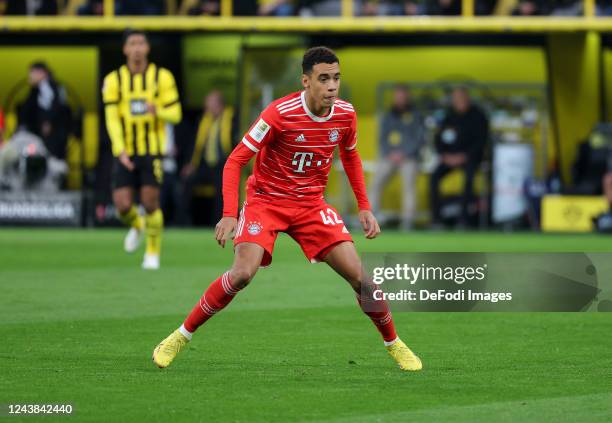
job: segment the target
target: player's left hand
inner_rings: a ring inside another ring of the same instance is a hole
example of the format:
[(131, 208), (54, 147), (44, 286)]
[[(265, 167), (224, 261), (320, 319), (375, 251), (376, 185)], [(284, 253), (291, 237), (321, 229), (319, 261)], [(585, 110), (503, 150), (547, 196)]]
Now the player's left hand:
[(215, 228), (215, 238), (219, 245), (224, 249), (226, 241), (227, 241), (233, 238), (235, 230), (237, 226), (237, 218), (235, 217), (227, 216), (222, 218), (217, 224)]
[(381, 231), (381, 230), (376, 218), (371, 211), (367, 210), (363, 210), (359, 212), (359, 219), (367, 239), (374, 239)]
[(148, 113), (154, 115), (152, 116), (156, 116), (156, 108), (155, 104), (151, 103), (147, 103), (147, 111)]

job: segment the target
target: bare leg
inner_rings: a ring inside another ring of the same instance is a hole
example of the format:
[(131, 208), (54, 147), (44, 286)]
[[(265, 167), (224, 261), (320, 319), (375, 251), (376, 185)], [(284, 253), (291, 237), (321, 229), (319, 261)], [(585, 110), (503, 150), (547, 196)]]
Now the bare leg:
[(348, 282), (356, 293), (359, 304), (365, 314), (370, 318), (381, 334), (386, 343), (393, 343), (398, 338), (395, 329), (393, 320), (386, 301), (375, 301), (370, 293), (372, 288), (364, 276), (362, 264), (353, 243), (348, 241), (337, 244), (324, 258), (325, 262)]
[(120, 215), (124, 215), (129, 212), (133, 204), (133, 200), (134, 192), (131, 187), (123, 187), (114, 190), (112, 194), (114, 204), (117, 211)]

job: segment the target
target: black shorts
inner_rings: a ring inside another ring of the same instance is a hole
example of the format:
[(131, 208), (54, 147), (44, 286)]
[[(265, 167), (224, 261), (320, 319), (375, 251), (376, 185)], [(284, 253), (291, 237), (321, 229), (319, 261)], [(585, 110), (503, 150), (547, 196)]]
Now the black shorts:
[(130, 171), (120, 162), (118, 158), (114, 158), (113, 162), (112, 177), (112, 185), (113, 189), (128, 187), (132, 187), (136, 189), (146, 185), (151, 186), (160, 187), (163, 179), (163, 173), (161, 157), (145, 156), (133, 156), (131, 159), (135, 166), (134, 170)]

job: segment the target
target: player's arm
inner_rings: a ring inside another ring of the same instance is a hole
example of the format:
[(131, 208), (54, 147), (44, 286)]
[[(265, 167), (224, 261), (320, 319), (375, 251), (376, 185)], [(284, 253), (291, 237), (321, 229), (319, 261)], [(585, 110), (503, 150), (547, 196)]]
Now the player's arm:
[(162, 68), (159, 71), (159, 95), (157, 103), (155, 106), (155, 112), (158, 118), (167, 122), (174, 124), (178, 124), (182, 118), (182, 110), (175, 80), (171, 72)]
[(222, 182), (223, 206), (223, 216), (216, 226), (215, 237), (218, 243), (223, 247), (226, 241), (232, 236), (237, 224), (240, 177), (242, 168), (268, 143), (274, 138), (275, 131), (272, 125), (276, 118), (275, 107), (268, 107), (262, 113), (259, 118), (252, 126), (229, 156), (224, 166)]
[(357, 201), (359, 212), (359, 219), (364, 230), (365, 236), (369, 239), (375, 238), (380, 232), (379, 224), (371, 211), (371, 207), (368, 199), (361, 159), (357, 150), (356, 119), (356, 115), (354, 115), (351, 127), (340, 146), (340, 157), (346, 174)]
[(102, 94), (105, 112), (105, 121), (108, 134), (111, 141), (112, 151), (113, 155), (118, 158), (126, 168), (133, 171), (133, 165), (126, 153), (125, 148), (125, 142), (119, 114), (119, 106), (120, 96), (119, 89), (118, 72), (113, 72), (105, 77), (102, 90)]

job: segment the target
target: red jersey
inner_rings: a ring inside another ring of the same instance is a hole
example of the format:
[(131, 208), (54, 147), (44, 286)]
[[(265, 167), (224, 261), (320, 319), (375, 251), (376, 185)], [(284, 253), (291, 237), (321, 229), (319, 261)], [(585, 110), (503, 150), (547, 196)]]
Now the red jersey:
[[(350, 103), (336, 99), (327, 116), (316, 116), (307, 107), (304, 90), (286, 96), (271, 103), (261, 114), (242, 139), (241, 143), (227, 160), (224, 176), (224, 216), (235, 215), (237, 208), (227, 203), (234, 202), (234, 196), (227, 182), (232, 178), (227, 168), (233, 166), (232, 161), (237, 160), (241, 165), (253, 155), (257, 154), (255, 165), (247, 184), (247, 196), (249, 200), (257, 200), (272, 201), (276, 204), (295, 203), (301, 205), (321, 202), (333, 161), (334, 150), (338, 147), (346, 169), (345, 154), (354, 151), (358, 164), (361, 183), (357, 197), (362, 209), (369, 208), (361, 168), (361, 162), (356, 152), (357, 139), (356, 132), (357, 123), (355, 110)], [(347, 168), (347, 174), (355, 191), (355, 186)], [(245, 154), (243, 146), (251, 152)]]
[(258, 153), (253, 171), (248, 183), (248, 192), (254, 196), (281, 199), (290, 199), (301, 202), (321, 200), (326, 186), (336, 146), (346, 149), (356, 148), (356, 116), (353, 106), (341, 100), (336, 100), (327, 116), (322, 117), (316, 116), (309, 111), (302, 92), (294, 93), (273, 102), (266, 108), (241, 141), (252, 151)]

